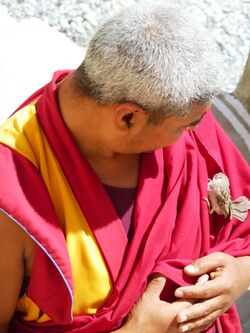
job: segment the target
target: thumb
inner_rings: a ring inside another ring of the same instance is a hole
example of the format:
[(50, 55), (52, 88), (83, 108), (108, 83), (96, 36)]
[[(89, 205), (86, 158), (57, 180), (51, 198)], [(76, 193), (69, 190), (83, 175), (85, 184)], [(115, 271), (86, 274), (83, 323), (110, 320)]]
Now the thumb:
[(154, 275), (156, 276), (153, 276), (148, 284), (147, 289), (146, 287), (145, 293), (153, 297), (160, 297), (160, 295), (164, 288), (165, 287), (166, 279), (164, 276), (158, 275)]
[(196, 260), (191, 264), (185, 267), (184, 269), (186, 274), (191, 275), (199, 275), (208, 273), (215, 270), (216, 268), (225, 266), (231, 256), (228, 255), (224, 253), (219, 252), (215, 252), (200, 258)]

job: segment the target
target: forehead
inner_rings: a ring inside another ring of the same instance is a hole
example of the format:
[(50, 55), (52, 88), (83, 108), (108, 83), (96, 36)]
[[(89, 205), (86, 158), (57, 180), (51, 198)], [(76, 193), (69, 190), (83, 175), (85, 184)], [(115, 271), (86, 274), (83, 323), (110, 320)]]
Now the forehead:
[(171, 121), (171, 123), (182, 126), (187, 126), (192, 124), (199, 120), (205, 114), (208, 109), (210, 105), (198, 104), (194, 104), (191, 108), (189, 113), (184, 117), (178, 117), (180, 118), (174, 117), (176, 118), (170, 118), (166, 119), (167, 122), (167, 120)]

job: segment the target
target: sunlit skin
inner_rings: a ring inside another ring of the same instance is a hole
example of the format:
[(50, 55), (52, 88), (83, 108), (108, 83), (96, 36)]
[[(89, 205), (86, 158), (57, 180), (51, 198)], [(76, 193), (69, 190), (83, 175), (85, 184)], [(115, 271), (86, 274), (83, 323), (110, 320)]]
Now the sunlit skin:
[(199, 104), (195, 104), (190, 108), (190, 113), (187, 117), (174, 119), (172, 118), (165, 119), (159, 126), (148, 122), (149, 115), (139, 105), (132, 103), (124, 103), (108, 105), (101, 105), (95, 102), (95, 100), (79, 92), (74, 89), (74, 79), (71, 75), (60, 85), (58, 94), (61, 113), (68, 128), (75, 140), (79, 148), (94, 170), (102, 182), (111, 186), (124, 187), (136, 187), (138, 181), (139, 159), (139, 154), (143, 152), (148, 152), (166, 146), (175, 142), (181, 135), (184, 131), (188, 129), (192, 130), (198, 125), (207, 109), (208, 105)]
[[(166, 119), (159, 125), (150, 124), (148, 120), (149, 116), (139, 105), (132, 103), (124, 103), (108, 105), (102, 105), (98, 104), (90, 97), (72, 91), (72, 95), (70, 99), (64, 93), (67, 88), (72, 82), (72, 78), (70, 76), (59, 91), (59, 102), (61, 99), (61, 109), (63, 117), (81, 149), (87, 154), (99, 154), (108, 157), (113, 157), (117, 154), (135, 154), (163, 147), (173, 143), (180, 137), (184, 130), (189, 129), (194, 129), (200, 122), (209, 105), (199, 104), (195, 104), (190, 108), (190, 112), (188, 116), (184, 118), (170, 118)], [(74, 112), (71, 112), (72, 108), (67, 108), (67, 103), (75, 103)]]

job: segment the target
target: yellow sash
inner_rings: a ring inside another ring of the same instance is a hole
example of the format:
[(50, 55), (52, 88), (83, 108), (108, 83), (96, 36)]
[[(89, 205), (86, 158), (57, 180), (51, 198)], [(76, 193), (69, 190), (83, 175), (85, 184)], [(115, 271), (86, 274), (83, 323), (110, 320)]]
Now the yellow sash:
[[(35, 105), (31, 104), (17, 112), (0, 127), (0, 141), (26, 157), (30, 161), (38, 168), (42, 178), (49, 192), (59, 220), (65, 235), (66, 242), (72, 268), (74, 291), (74, 302), (73, 315), (94, 314), (97, 310), (104, 302), (112, 291), (112, 285), (108, 270), (94, 236), (72, 192), (53, 152), (37, 120)], [(40, 311), (33, 301), (26, 296), (19, 299), (18, 306), (18, 310), (25, 313), (24, 319), (39, 322), (44, 322), (51, 319), (45, 314), (40, 315)]]

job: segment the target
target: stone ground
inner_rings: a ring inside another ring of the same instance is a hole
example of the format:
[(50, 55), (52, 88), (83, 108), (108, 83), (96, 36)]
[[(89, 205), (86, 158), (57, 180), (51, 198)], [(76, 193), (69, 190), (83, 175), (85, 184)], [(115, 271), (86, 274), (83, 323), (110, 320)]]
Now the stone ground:
[[(226, 94), (220, 94), (214, 101), (212, 108), (215, 116), (232, 140), (238, 147), (249, 163), (250, 163), (250, 114), (246, 112), (242, 106), (232, 95)], [(242, 329), (243, 333), (250, 333), (250, 289), (237, 301), (237, 306), (239, 313), (242, 325)], [(250, 272), (246, 272), (246, 274), (250, 274)]]
[(249, 333), (250, 331), (250, 291), (247, 291), (237, 302), (237, 308), (239, 312), (240, 318), (241, 320), (243, 333)]
[[(0, 52), (0, 89), (1, 93), (0, 104), (0, 122), (4, 119), (33, 91), (50, 79), (51, 72), (56, 69), (61, 68), (74, 68), (79, 63), (83, 56), (82, 50), (76, 45), (71, 42), (64, 36), (40, 21), (35, 19), (18, 23), (12, 19), (0, 8), (0, 43), (4, 52)], [(228, 94), (222, 94), (215, 99), (213, 107), (214, 112), (218, 120), (249, 162), (250, 164), (250, 116), (234, 98)], [(250, 333), (250, 291), (249, 291), (241, 297), (237, 303), (242, 323), (243, 333)], [(29, 52), (24, 53), (19, 51), (25, 49)], [(8, 34), (3, 32), (8, 31)]]
[(226, 93), (222, 93), (214, 99), (212, 107), (213, 112), (217, 119), (231, 139), (243, 154), (246, 160), (250, 163), (250, 115), (244, 108), (241, 103), (230, 94)]

